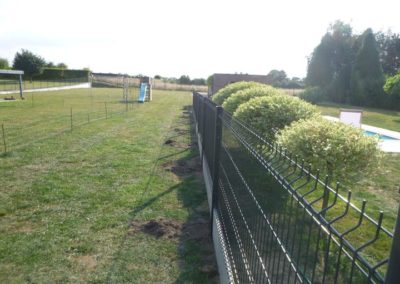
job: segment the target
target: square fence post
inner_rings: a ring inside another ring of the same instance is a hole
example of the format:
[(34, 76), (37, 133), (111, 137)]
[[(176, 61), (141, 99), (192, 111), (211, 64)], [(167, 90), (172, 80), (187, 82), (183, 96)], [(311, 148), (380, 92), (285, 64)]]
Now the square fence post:
[(386, 275), (385, 283), (388, 284), (394, 284), (399, 283), (400, 279), (400, 208), (399, 208), (397, 216), (395, 231), (393, 237), (392, 245), (389, 259), (388, 268)]
[(213, 183), (212, 192), (212, 202), (210, 227), (211, 237), (213, 233), (213, 227), (214, 209), (218, 210), (219, 190), (219, 172), (220, 154), (221, 150), (222, 132), (222, 121), (221, 117), (224, 109), (220, 106), (216, 106), (215, 109), (216, 114), (215, 121), (215, 128), (214, 130), (215, 136), (213, 148), (214, 148), (214, 155), (212, 179)]
[(19, 78), (19, 83), (20, 97), (22, 100), (23, 96), (22, 81), (22, 76), (20, 73)]

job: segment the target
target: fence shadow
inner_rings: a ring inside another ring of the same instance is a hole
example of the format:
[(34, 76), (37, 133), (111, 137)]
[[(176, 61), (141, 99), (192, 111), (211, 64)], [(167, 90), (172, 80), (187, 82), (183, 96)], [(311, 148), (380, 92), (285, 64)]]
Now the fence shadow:
[[(179, 266), (179, 273), (172, 283), (218, 283), (218, 275), (210, 232), (209, 211), (205, 188), (203, 182), (201, 167), (196, 139), (191, 106), (187, 106), (182, 109), (182, 114), (171, 125), (167, 135), (164, 139), (160, 152), (149, 173), (149, 177), (144, 185), (140, 198), (130, 213), (130, 224), (128, 233), (115, 256), (113, 264), (107, 276), (107, 282), (119, 282), (132, 278), (134, 274), (126, 273), (125, 268), (129, 265), (129, 250), (137, 252), (136, 244), (132, 243), (129, 236), (137, 235), (140, 240), (142, 234), (149, 238), (154, 245), (162, 247), (162, 243), (167, 242), (176, 246)], [(156, 213), (154, 219), (148, 220), (146, 216), (152, 210), (161, 204), (168, 206), (167, 200), (174, 194), (177, 198), (179, 203), (184, 210), (187, 217), (183, 222), (171, 216), (169, 211), (163, 209), (160, 214)], [(155, 192), (153, 186), (163, 180), (168, 180), (172, 177), (177, 180), (173, 186), (160, 189)], [(153, 251), (144, 250), (151, 259)]]

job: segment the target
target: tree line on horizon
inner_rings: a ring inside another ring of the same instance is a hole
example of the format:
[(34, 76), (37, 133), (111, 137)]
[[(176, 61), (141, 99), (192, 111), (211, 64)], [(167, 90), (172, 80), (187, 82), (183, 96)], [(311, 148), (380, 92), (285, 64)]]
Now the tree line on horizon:
[(400, 109), (400, 34), (392, 33), (391, 31), (374, 33), (369, 27), (361, 34), (354, 34), (351, 26), (340, 21), (336, 21), (328, 30), (310, 56), (308, 62), (307, 75), (305, 79), (306, 85), (313, 88), (308, 89), (303, 96), (306, 100), (315, 101), (328, 101), (359, 106), (369, 106)]
[(64, 63), (60, 63), (56, 64), (51, 61), (47, 62), (43, 57), (39, 56), (28, 50), (22, 48), (21, 52), (17, 52), (14, 57), (13, 62), (11, 67), (8, 60), (4, 58), (0, 58), (0, 69), (6, 69), (23, 70), (25, 75), (32, 81), (33, 77), (42, 73), (44, 68), (51, 68), (68, 69), (68, 66)]

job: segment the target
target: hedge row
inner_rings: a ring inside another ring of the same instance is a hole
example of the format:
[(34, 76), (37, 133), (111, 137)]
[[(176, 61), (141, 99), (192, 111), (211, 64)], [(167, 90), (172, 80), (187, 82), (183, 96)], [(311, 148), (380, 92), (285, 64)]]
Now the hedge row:
[(228, 85), (221, 89), (213, 95), (212, 100), (217, 104), (222, 106), (223, 102), (233, 94), (241, 90), (242, 90), (253, 87), (261, 86), (265, 86), (266, 85), (260, 83), (254, 82), (249, 82), (239, 81), (241, 82), (232, 83)]
[[(344, 181), (351, 181), (360, 177), (379, 165), (381, 153), (378, 147), (378, 138), (364, 136), (362, 130), (339, 122), (334, 122), (324, 119), (313, 105), (297, 98), (286, 95), (271, 87), (253, 82), (239, 82), (227, 86), (216, 93), (213, 98), (214, 102), (223, 106), (227, 111), (232, 112), (234, 117), (245, 123), (254, 129), (262, 136), (270, 141), (274, 141), (313, 166), (313, 170), (320, 170), (322, 175), (327, 174), (334, 178)], [(309, 101), (314, 101), (315, 93), (319, 93), (319, 89), (311, 89), (305, 94)]]
[(222, 105), (224, 109), (230, 112), (230, 113), (234, 113), (239, 106), (253, 98), (257, 97), (270, 96), (282, 94), (283, 93), (270, 86), (264, 85), (266, 86), (261, 86), (251, 87), (234, 93), (225, 100)]
[(263, 137), (271, 141), (275, 139), (276, 132), (291, 124), (293, 122), (302, 119), (307, 119), (312, 117), (318, 115), (316, 108), (310, 104), (297, 98), (286, 95), (276, 95), (274, 96), (267, 96), (254, 98), (245, 103), (240, 105), (234, 113), (234, 117), (239, 119), (258, 131)]
[(44, 68), (42, 73), (41, 74), (34, 77), (34, 80), (59, 80), (81, 78), (89, 78), (90, 72), (89, 70), (77, 70), (71, 69), (51, 68)]

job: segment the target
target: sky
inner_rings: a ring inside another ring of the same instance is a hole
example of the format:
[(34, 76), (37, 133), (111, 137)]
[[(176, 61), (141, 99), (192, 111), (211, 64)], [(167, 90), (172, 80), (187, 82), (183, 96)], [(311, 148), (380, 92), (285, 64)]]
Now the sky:
[(333, 1), (317, 0), (280, 0), (276, 1), (266, 0), (118, 0), (107, 1), (75, 0), (62, 1), (50, 0), (0, 0), (0, 57), (8, 59), (11, 65), (16, 52), (26, 49), (54, 63), (64, 62), (71, 68), (79, 69), (87, 67), (96, 72), (126, 73), (131, 75), (142, 74), (150, 76), (177, 77), (188, 74), (191, 78), (205, 78), (214, 73), (233, 73), (266, 74), (273, 69), (284, 70), (289, 77), (306, 77), (307, 58), (318, 44), (330, 25), (338, 19), (352, 25), (354, 33), (362, 33), (366, 28), (371, 28), (375, 31), (386, 31), (390, 28), (393, 32), (400, 33), (400, 0), (337, 0)]

